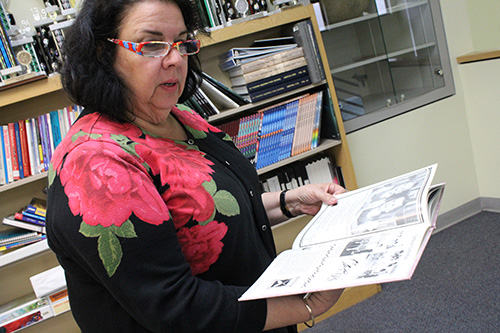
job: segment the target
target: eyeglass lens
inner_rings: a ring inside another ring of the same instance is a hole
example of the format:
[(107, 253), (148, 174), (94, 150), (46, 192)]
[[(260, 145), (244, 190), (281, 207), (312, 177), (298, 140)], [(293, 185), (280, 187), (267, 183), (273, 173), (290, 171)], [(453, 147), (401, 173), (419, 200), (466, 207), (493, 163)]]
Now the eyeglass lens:
[[(141, 50), (144, 56), (161, 56), (167, 54), (171, 48), (171, 44), (167, 43), (159, 42), (153, 42), (144, 44)], [(181, 42), (172, 44), (179, 52), (182, 55), (191, 55), (196, 53), (199, 51), (198, 42), (196, 41), (185, 41)]]

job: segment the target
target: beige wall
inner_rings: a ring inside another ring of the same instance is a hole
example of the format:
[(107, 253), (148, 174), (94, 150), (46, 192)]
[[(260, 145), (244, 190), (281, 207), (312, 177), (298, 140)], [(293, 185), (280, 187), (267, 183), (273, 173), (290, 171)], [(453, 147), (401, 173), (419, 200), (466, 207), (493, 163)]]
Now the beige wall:
[(473, 42), (474, 50), (481, 51), (492, 49), (500, 49), (500, 0), (466, 0), (469, 17), (471, 23), (471, 33)]
[(478, 185), (481, 197), (500, 198), (500, 179), (499, 175), (500, 169), (500, 96), (500, 59), (461, 65), (460, 68), (465, 93), (465, 101), (467, 117), (471, 134), (471, 142), (472, 146)]
[[(441, 6), (456, 89), (456, 95), (348, 135), (348, 141), (359, 186), (364, 186), (392, 176), (434, 163), (439, 164), (435, 182), (446, 182), (447, 186), (440, 213), (447, 212), (479, 197), (489, 197), (500, 198), (500, 180), (497, 175), (500, 170), (500, 137), (497, 130), (500, 125), (500, 91), (499, 87), (500, 61), (496, 60), (459, 66), (456, 61), (456, 57), (473, 51), (480, 31), (488, 35), (495, 27), (498, 34), (498, 15), (485, 9), (481, 11), (474, 7), (474, 16), (469, 11), (473, 3), (484, 6), (488, 0), (441, 0)], [(483, 13), (481, 17), (476, 16), (478, 12)], [(483, 44), (483, 39), (477, 43)]]

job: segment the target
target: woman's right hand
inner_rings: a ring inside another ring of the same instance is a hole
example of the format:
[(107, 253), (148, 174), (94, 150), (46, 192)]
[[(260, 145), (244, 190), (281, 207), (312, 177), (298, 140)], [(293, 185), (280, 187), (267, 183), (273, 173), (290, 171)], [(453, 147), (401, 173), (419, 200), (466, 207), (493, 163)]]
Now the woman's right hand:
[[(311, 314), (307, 308), (302, 295), (279, 297), (267, 299), (267, 318), (264, 330), (268, 330), (297, 324), (304, 322), (308, 322), (312, 319)], [(328, 311), (339, 299), (344, 289), (338, 289), (311, 293), (307, 299), (307, 303), (310, 307), (313, 316), (316, 317)]]

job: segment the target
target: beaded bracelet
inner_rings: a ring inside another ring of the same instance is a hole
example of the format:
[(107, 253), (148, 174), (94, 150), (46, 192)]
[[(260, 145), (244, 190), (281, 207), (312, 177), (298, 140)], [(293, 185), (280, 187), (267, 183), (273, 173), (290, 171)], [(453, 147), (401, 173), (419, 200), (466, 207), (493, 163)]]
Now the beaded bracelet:
[(285, 197), (285, 193), (289, 190), (283, 190), (280, 194), (280, 208), (283, 214), (289, 218), (293, 218), (294, 217), (288, 209), (286, 205)]
[(312, 293), (308, 293), (304, 295), (303, 300), (305, 306), (309, 313), (311, 317), (312, 324), (310, 325), (306, 322), (303, 323), (308, 327), (311, 328), (315, 325), (315, 318), (313, 314), (312, 310), (308, 303), (308, 300), (311, 294)]

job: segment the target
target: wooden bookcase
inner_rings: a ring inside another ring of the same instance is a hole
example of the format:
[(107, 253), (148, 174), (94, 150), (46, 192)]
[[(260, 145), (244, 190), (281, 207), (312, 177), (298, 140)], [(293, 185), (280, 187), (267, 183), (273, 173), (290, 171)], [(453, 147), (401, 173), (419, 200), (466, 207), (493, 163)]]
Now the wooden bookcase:
[[(202, 48), (200, 55), (203, 70), (223, 83), (230, 86), (229, 77), (218, 69), (218, 55), (236, 46), (250, 46), (253, 40), (280, 36), (296, 22), (309, 19), (312, 21), (326, 73), (330, 72), (321, 36), (314, 15), (314, 9), (310, 6), (285, 9), (279, 13), (237, 24), (213, 31), (210, 37), (202, 39)], [(4, 124), (42, 114), (73, 104), (63, 92), (59, 77), (56, 75), (48, 78), (12, 88), (0, 91), (0, 123)], [(59, 265), (55, 257), (47, 246), (45, 241), (18, 250), (0, 257), (0, 291), (0, 305), (33, 291), (28, 277)], [(258, 173), (266, 172), (294, 161), (320, 152), (330, 155), (342, 169), (347, 189), (357, 189), (357, 184), (331, 76), (327, 75), (326, 80), (322, 85), (330, 90), (335, 108), (334, 112), (338, 122), (340, 140), (332, 140), (321, 142), (318, 148), (303, 155), (282, 161), (276, 165), (265, 168)], [(0, 218), (10, 214), (26, 204), (34, 196), (43, 197), (43, 189), (47, 186), (46, 173), (20, 180), (0, 187)], [(278, 251), (288, 248), (296, 234), (307, 222), (308, 218), (297, 218), (273, 228)], [(79, 331), (69, 312), (32, 326), (25, 331), (37, 332), (54, 331), (55, 326), (62, 331), (68, 332)], [(379, 285), (346, 290), (341, 300), (325, 317), (348, 307), (380, 291)], [(229, 111), (216, 117), (237, 116), (246, 112), (256, 111), (261, 107), (272, 105), (276, 101), (272, 100)], [(311, 91), (316, 86), (305, 87)]]

